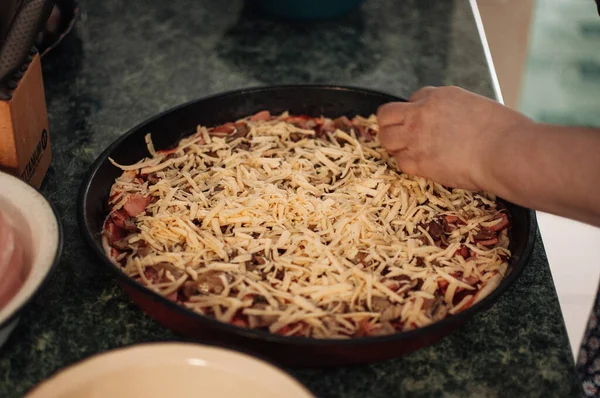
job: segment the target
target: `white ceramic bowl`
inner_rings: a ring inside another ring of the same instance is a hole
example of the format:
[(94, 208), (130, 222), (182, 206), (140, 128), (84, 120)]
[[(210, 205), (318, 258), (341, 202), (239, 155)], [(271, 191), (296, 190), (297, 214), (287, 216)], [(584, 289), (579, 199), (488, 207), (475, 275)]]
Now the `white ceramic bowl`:
[(25, 247), (27, 274), (20, 289), (0, 308), (0, 346), (4, 344), (10, 334), (17, 324), (19, 313), (34, 295), (46, 279), (52, 269), (58, 261), (62, 247), (62, 228), (55, 211), (46, 199), (36, 190), (21, 180), (4, 172), (0, 172), (0, 208), (5, 217), (15, 226)]
[(242, 353), (215, 347), (184, 343), (156, 343), (134, 346), (98, 355), (74, 365), (57, 374), (33, 389), (26, 398), (184, 398), (188, 398), (196, 396), (206, 398), (281, 398), (313, 398), (312, 394), (296, 380), (282, 371), (267, 363)]

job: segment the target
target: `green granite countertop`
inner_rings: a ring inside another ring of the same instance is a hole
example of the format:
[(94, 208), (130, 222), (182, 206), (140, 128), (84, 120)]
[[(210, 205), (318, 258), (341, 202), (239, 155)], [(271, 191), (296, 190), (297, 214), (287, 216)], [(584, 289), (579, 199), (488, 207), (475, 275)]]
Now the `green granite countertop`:
[[(76, 194), (85, 171), (100, 152), (123, 132), (152, 115), (183, 102), (220, 91), (249, 86), (285, 83), (336, 83), (368, 87), (404, 96), (423, 85), (454, 84), (493, 97), (490, 75), (468, 0), (367, 0), (361, 9), (337, 21), (310, 25), (288, 25), (262, 19), (246, 10), (242, 1), (178, 0), (161, 1), (81, 0), (81, 14), (73, 34), (43, 60), (54, 162), (41, 190), (58, 209), (65, 229), (64, 253), (57, 270), (22, 315), (21, 322), (5, 346), (0, 349), (0, 397), (17, 397), (61, 368), (99, 352), (142, 342), (181, 339), (145, 316), (123, 293), (112, 276), (99, 266), (85, 246), (79, 233), (75, 211)], [(539, 236), (532, 258), (521, 278), (494, 306), (439, 343), (405, 357), (373, 365), (327, 369), (291, 369), (292, 373), (320, 397), (484, 396), (529, 397), (564, 397), (580, 395), (562, 315), (541, 240)]]

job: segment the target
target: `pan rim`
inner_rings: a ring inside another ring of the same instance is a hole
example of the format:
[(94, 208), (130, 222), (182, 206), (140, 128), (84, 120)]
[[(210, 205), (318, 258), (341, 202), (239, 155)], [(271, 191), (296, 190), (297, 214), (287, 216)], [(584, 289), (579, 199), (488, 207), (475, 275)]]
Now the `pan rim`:
[(464, 323), (475, 315), (487, 309), (514, 284), (523, 271), (529, 260), (536, 239), (537, 223), (534, 211), (512, 203), (504, 201), (514, 207), (523, 209), (527, 214), (527, 225), (526, 238), (523, 251), (513, 265), (511, 271), (494, 291), (470, 308), (421, 328), (382, 336), (369, 336), (345, 339), (322, 339), (292, 336), (282, 336), (266, 331), (235, 326), (195, 312), (169, 300), (129, 277), (123, 272), (108, 258), (95, 238), (100, 233), (94, 233), (86, 218), (86, 205), (93, 180), (101, 166), (107, 161), (110, 154), (128, 138), (149, 124), (171, 113), (197, 103), (234, 96), (253, 94), (257, 92), (302, 89), (310, 89), (324, 91), (334, 90), (366, 94), (384, 97), (391, 101), (407, 101), (402, 98), (384, 92), (352, 86), (317, 84), (294, 84), (286, 85), (253, 86), (210, 95), (189, 101), (161, 112), (132, 127), (114, 141), (100, 154), (87, 171), (79, 190), (77, 202), (77, 215), (81, 232), (87, 245), (99, 259), (101, 264), (115, 273), (119, 282), (124, 283), (168, 309), (199, 323), (203, 323), (217, 330), (248, 338), (259, 339), (267, 342), (290, 345), (350, 347), (357, 345), (370, 345), (392, 343), (399, 343), (419, 337), (435, 334), (449, 326)]

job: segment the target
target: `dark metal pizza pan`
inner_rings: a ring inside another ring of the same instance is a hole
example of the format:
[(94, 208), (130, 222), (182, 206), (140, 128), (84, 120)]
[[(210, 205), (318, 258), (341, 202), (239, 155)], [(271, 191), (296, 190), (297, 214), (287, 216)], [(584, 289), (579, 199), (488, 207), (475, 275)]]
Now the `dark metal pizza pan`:
[(206, 341), (214, 341), (254, 352), (287, 365), (316, 366), (366, 363), (397, 357), (434, 343), (463, 325), (476, 314), (486, 310), (513, 284), (526, 265), (534, 244), (536, 227), (535, 213), (531, 210), (505, 202), (511, 216), (510, 249), (513, 254), (508, 274), (495, 291), (467, 310), (420, 329), (385, 336), (365, 337), (343, 340), (280, 336), (263, 331), (238, 327), (220, 322), (187, 309), (157, 294), (123, 274), (106, 256), (101, 245), (102, 226), (107, 213), (107, 202), (110, 188), (121, 172), (108, 161), (109, 156), (121, 164), (131, 164), (146, 156), (147, 152), (144, 136), (151, 132), (155, 148), (170, 149), (183, 137), (194, 132), (198, 124), (212, 126), (235, 120), (265, 109), (276, 114), (287, 110), (292, 114), (333, 117), (373, 114), (383, 103), (404, 100), (388, 94), (360, 88), (332, 86), (294, 85), (240, 89), (189, 102), (162, 113), (134, 127), (111, 144), (92, 165), (80, 188), (77, 208), (81, 231), (87, 243), (101, 265), (113, 271), (116, 279), (139, 307), (158, 322), (186, 337)]

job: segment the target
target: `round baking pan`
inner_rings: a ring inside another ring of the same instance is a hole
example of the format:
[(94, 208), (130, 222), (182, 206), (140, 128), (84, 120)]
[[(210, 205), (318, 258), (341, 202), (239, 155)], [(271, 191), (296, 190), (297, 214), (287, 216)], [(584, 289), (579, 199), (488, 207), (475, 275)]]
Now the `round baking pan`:
[(109, 163), (109, 157), (121, 164), (131, 164), (148, 155), (144, 135), (151, 132), (155, 148), (160, 149), (172, 148), (182, 137), (194, 133), (198, 124), (212, 126), (230, 122), (265, 109), (277, 114), (286, 111), (295, 114), (332, 117), (362, 115), (367, 116), (376, 112), (378, 107), (387, 102), (404, 100), (395, 96), (359, 88), (331, 86), (295, 85), (244, 89), (228, 92), (189, 102), (160, 114), (136, 126), (112, 143), (92, 165), (81, 186), (77, 208), (82, 234), (101, 264), (113, 271), (116, 278), (135, 303), (146, 313), (163, 325), (185, 336), (200, 340), (217, 341), (253, 351), (287, 365), (314, 366), (366, 363), (400, 356), (436, 342), (488, 307), (513, 284), (525, 266), (534, 244), (536, 225), (534, 211), (504, 201), (510, 214), (512, 226), (509, 230), (511, 257), (508, 273), (497, 289), (481, 301), (464, 311), (422, 328), (385, 336), (360, 337), (346, 340), (280, 336), (261, 330), (237, 327), (191, 311), (163, 297), (128, 277), (105, 255), (101, 242), (102, 225), (108, 213), (107, 206), (110, 188), (122, 171)]

